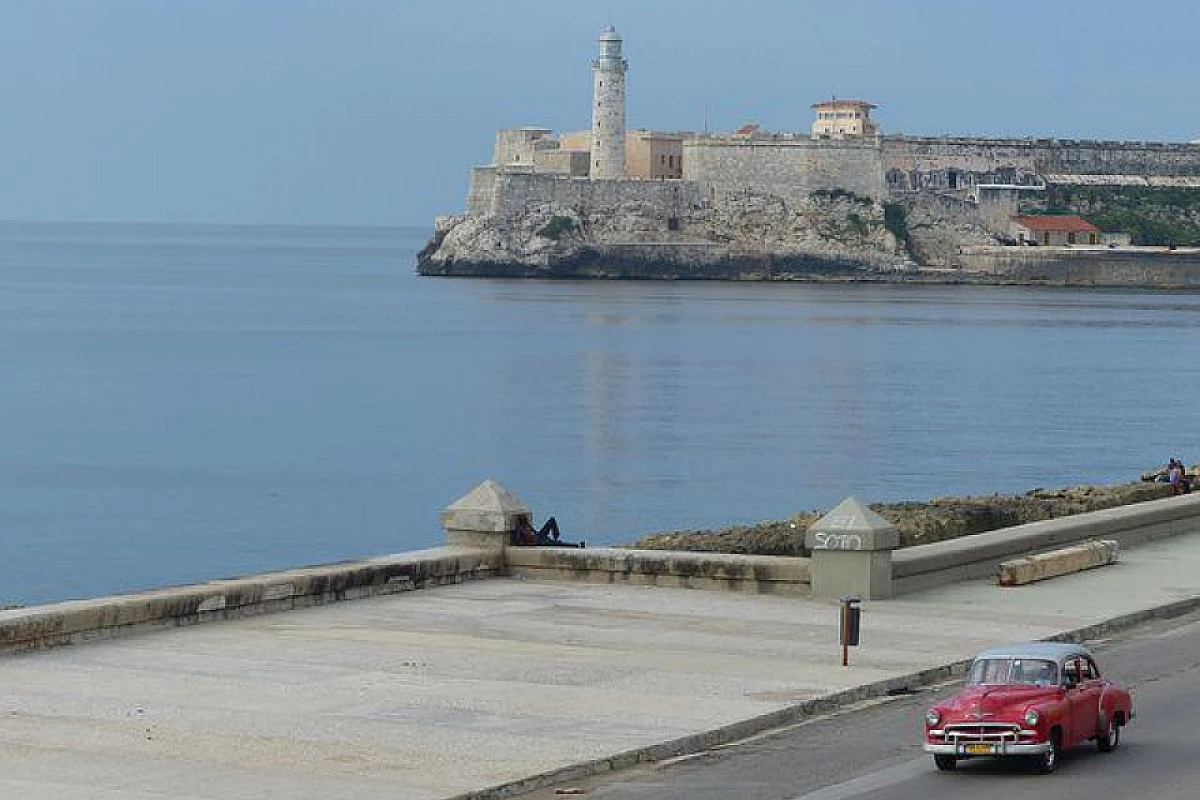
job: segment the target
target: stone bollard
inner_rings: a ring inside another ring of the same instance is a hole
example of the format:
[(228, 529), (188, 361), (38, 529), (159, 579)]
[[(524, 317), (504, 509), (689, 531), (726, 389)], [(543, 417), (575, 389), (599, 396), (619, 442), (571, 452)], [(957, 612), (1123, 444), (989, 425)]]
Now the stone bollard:
[(811, 571), (812, 597), (836, 600), (848, 595), (856, 595), (864, 599), (882, 599), (890, 597), (892, 572), (891, 552), (899, 543), (899, 533), (895, 526), (853, 497), (849, 497), (808, 528), (804, 542), (812, 554)]
[(529, 508), (514, 495), (496, 482), (489, 479), (484, 481), (467, 494), (444, 509), (441, 514), (441, 522), (447, 532), (448, 544), (452, 546), (489, 550), (503, 549), (507, 547), (519, 516), (530, 516)]

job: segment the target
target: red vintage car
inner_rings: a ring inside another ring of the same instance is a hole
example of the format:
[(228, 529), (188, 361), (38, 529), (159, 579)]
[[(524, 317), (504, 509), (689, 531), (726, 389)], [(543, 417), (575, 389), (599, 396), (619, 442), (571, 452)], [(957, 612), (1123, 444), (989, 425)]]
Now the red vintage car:
[(1062, 751), (1092, 740), (1106, 753), (1119, 745), (1121, 730), (1133, 717), (1130, 693), (1102, 676), (1089, 649), (1075, 644), (1033, 642), (990, 649), (979, 654), (972, 662), (964, 688), (926, 713), (924, 751), (931, 753), (939, 770), (953, 770), (960, 759), (979, 757), (1022, 757), (1032, 760), (1040, 773), (1054, 772)]

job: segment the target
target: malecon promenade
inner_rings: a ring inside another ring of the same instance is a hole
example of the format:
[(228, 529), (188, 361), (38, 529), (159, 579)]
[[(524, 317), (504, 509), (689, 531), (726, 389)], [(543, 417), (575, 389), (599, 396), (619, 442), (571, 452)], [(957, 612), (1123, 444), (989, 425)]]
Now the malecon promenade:
[[(926, 557), (925, 585), (890, 598), (864, 601), (862, 644), (841, 667), (837, 601), (810, 596), (805, 585), (820, 565), (789, 558), (778, 569), (749, 557), (549, 548), (490, 550), (471, 539), (499, 526), (470, 510), (448, 524), (450, 547), (357, 562), (96, 600), (1, 612), (0, 794), (24, 798), (403, 798), (495, 797), (629, 763), (695, 752), (895, 689), (946, 680), (961, 661), (988, 644), (1082, 631), (1093, 637), (1152, 616), (1180, 613), (1200, 605), (1200, 494), (1024, 527), (1032, 550), (1097, 533), (1123, 538), (1119, 563), (1017, 587), (998, 587), (986, 578), (953, 581), (956, 572), (969, 573), (962, 540)], [(897, 553), (894, 574), (918, 570)]]

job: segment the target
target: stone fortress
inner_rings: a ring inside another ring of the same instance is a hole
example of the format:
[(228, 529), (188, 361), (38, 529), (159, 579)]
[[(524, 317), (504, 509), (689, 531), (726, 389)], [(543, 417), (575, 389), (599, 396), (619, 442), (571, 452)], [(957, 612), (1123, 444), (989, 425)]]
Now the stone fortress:
[[(556, 277), (761, 278), (787, 279), (858, 274), (864, 269), (893, 275), (915, 271), (1011, 269), (1008, 247), (1018, 244), (1122, 246), (1129, 237), (1089, 235), (1076, 243), (1075, 230), (1099, 231), (1091, 226), (1053, 232), (1018, 218), (1022, 201), (1062, 186), (1200, 189), (1200, 145), (1180, 143), (897, 135), (880, 133), (871, 102), (837, 99), (814, 104), (810, 131), (773, 133), (751, 123), (729, 133), (635, 130), (626, 127), (625, 103), (627, 67), (621, 36), (611, 26), (601, 34), (593, 69), (592, 130), (555, 134), (540, 126), (498, 131), (491, 164), (473, 168), (465, 214), (439, 219), (434, 237), (418, 259), (421, 274)], [(1027, 247), (1016, 262), (1035, 262), (1040, 270), (1052, 255), (1046, 247), (1032, 254)]]

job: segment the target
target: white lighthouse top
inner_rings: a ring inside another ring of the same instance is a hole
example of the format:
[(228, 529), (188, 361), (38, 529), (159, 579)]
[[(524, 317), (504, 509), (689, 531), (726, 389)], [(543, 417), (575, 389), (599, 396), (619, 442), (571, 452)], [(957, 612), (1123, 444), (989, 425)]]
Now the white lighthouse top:
[(622, 56), (622, 40), (620, 35), (613, 26), (608, 26), (602, 33), (599, 40), (599, 57), (593, 61), (593, 70), (624, 73), (629, 65)]

